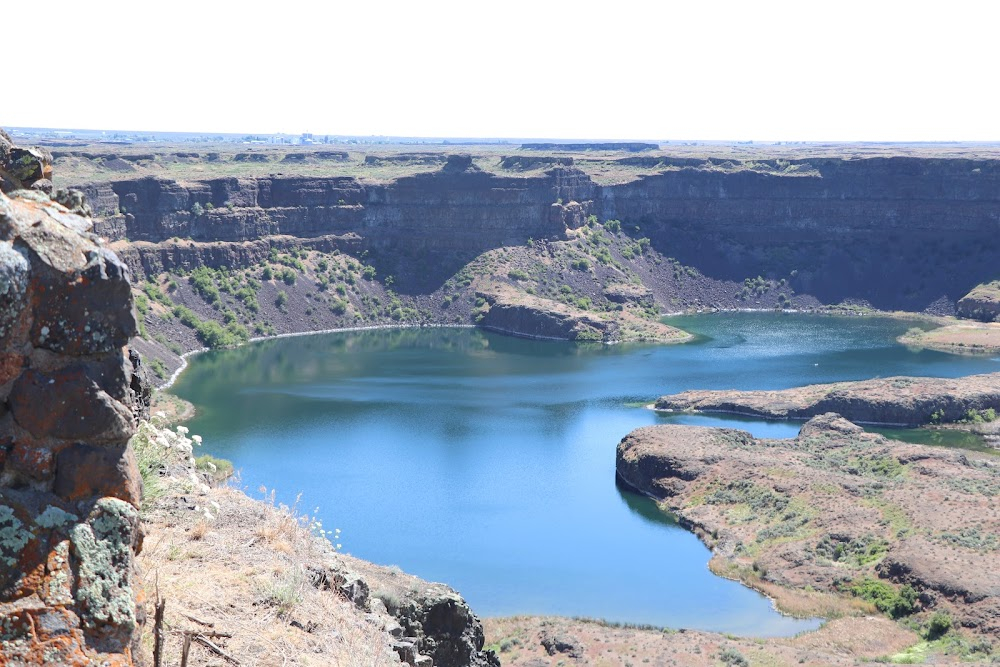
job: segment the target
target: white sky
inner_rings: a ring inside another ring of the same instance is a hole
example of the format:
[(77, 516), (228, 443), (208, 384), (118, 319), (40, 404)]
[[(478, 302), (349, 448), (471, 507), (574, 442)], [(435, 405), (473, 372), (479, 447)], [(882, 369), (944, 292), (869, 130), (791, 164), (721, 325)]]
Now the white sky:
[(434, 0), (227, 1), (217, 0), (50, 0), (44, 3), (10, 0), (0, 11), (7, 74), (0, 96), (0, 125), (104, 129), (464, 137), (894, 141), (941, 140), (1000, 141), (1000, 2), (851, 0), (740, 1), (504, 0), (498, 2)]

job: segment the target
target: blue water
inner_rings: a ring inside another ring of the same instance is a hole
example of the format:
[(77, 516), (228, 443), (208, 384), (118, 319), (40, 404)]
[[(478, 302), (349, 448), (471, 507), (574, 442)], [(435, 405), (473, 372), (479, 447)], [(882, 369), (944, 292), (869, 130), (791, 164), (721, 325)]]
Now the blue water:
[(885, 319), (817, 317), (771, 313), (690, 316), (672, 322), (700, 335), (697, 342), (679, 346), (589, 345), (519, 340), (467, 328), (357, 332), (281, 339), (196, 356), (173, 390), (196, 405), (199, 414), (188, 426), (205, 439), (204, 451), (234, 460), (251, 495), (263, 484), (289, 503), (301, 492), (303, 508), (318, 507), (326, 528), (341, 527), (344, 551), (456, 587), (480, 615), (554, 614), (757, 635), (786, 635), (816, 626), (816, 622), (783, 617), (759, 594), (708, 572), (709, 550), (647, 499), (621, 490), (615, 484), (615, 445), (635, 427), (670, 421), (742, 427), (762, 437), (794, 437), (800, 425), (691, 415), (662, 416), (639, 406), (663, 394), (698, 388), (774, 388), (902, 374), (955, 376), (1000, 370), (996, 360), (908, 350), (893, 342), (911, 324)]

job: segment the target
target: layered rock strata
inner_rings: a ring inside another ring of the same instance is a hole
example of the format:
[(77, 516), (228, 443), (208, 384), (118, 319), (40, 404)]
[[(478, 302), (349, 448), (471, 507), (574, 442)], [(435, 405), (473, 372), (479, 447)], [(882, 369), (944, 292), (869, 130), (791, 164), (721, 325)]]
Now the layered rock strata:
[(427, 293), (485, 250), (541, 239), (558, 239), (592, 214), (602, 220), (619, 219), (627, 233), (651, 239), (652, 247), (711, 278), (740, 281), (758, 276), (787, 282), (797, 293), (813, 295), (826, 304), (856, 298), (882, 309), (950, 311), (975, 285), (994, 279), (1000, 247), (995, 232), (1000, 216), (1000, 168), (995, 160), (920, 158), (812, 159), (749, 164), (663, 157), (628, 157), (660, 172), (605, 186), (574, 166), (556, 165), (539, 175), (520, 177), (499, 176), (477, 169), (469, 156), (451, 156), (441, 169), (379, 184), (352, 177), (295, 177), (225, 178), (186, 182), (149, 178), (87, 186), (86, 191), (102, 219), (98, 232), (112, 239), (154, 244), (136, 248), (133, 270), (151, 272), (191, 267), (200, 258), (176, 256), (157, 247), (175, 237), (229, 245), (290, 236), (307, 246), (319, 242), (368, 252), (380, 275), (394, 275), (399, 291)]
[(558, 302), (524, 293), (505, 285), (484, 281), (483, 287), (477, 291), (477, 296), (485, 302), (476, 323), (483, 328), (505, 334), (540, 339), (606, 342), (641, 341), (678, 343), (690, 340), (691, 336), (685, 332), (662, 323), (638, 317), (627, 311), (621, 311), (611, 314), (590, 312)]

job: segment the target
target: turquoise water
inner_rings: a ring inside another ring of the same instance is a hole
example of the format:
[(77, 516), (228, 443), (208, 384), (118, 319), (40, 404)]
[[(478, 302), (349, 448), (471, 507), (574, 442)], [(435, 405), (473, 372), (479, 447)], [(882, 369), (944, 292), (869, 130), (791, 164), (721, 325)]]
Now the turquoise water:
[(319, 507), (325, 526), (341, 528), (344, 551), (456, 587), (480, 615), (554, 614), (757, 635), (786, 635), (816, 626), (815, 622), (783, 617), (759, 594), (708, 572), (709, 550), (646, 499), (617, 488), (614, 473), (616, 443), (634, 427), (675, 420), (743, 427), (763, 437), (793, 437), (800, 425), (690, 416), (663, 417), (640, 406), (663, 394), (697, 388), (771, 388), (899, 374), (957, 376), (1000, 369), (996, 360), (906, 350), (892, 341), (909, 326), (893, 320), (762, 314), (688, 316), (675, 323), (701, 335), (698, 342), (680, 346), (584, 345), (516, 339), (469, 329), (389, 330), (277, 339), (194, 357), (173, 390), (198, 406), (191, 432), (205, 436), (205, 451), (234, 460), (251, 495), (263, 484), (289, 503), (301, 492), (301, 508)]

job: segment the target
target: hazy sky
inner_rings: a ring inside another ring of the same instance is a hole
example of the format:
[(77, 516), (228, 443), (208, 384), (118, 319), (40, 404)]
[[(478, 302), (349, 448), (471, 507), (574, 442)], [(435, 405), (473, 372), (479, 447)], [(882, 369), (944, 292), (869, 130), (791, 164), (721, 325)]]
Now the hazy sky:
[(7, 64), (0, 125), (148, 130), (420, 136), (784, 140), (1000, 140), (1000, 2), (840, 0), (658, 2), (654, 0), (453, 2), (440, 0), (225, 2), (218, 0), (50, 0), (45, 3), (9, 2), (0, 13)]

